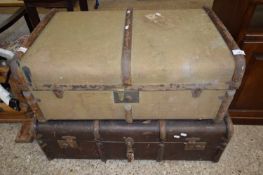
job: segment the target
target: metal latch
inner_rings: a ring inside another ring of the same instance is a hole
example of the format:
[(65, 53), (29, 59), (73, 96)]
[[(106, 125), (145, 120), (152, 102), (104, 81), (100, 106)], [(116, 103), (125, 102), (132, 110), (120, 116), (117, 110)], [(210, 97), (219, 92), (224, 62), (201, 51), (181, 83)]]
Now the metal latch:
[(127, 155), (128, 162), (130, 162), (134, 160), (134, 153), (133, 146), (134, 142), (133, 138), (129, 137), (123, 139), (125, 139), (126, 147), (127, 145), (126, 157)]
[(118, 91), (113, 91), (114, 101), (114, 103), (139, 103), (139, 91), (133, 90), (132, 91), (126, 90), (116, 90)]
[(190, 92), (192, 92), (192, 97), (195, 98), (199, 97), (201, 95), (202, 91), (202, 89), (197, 88), (199, 89), (194, 89)]
[(62, 88), (60, 87), (54, 87), (53, 90), (54, 95), (58, 98), (63, 98), (64, 92)]
[(205, 150), (207, 142), (200, 142), (200, 138), (192, 137), (194, 138), (186, 138), (186, 141), (188, 142), (184, 142), (185, 146), (185, 148), (183, 149), (188, 150)]
[(61, 149), (74, 148), (78, 148), (78, 143), (77, 145), (76, 137), (74, 136), (62, 136), (62, 140), (57, 140), (58, 144)]

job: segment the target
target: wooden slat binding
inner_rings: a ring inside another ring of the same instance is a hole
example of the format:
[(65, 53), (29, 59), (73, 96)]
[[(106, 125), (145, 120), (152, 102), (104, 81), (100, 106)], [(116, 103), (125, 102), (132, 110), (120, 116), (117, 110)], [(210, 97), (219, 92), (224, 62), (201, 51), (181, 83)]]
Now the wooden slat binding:
[[(233, 51), (231, 50), (239, 49), (239, 47), (236, 43), (235, 41), (222, 22), (217, 16), (210, 8), (206, 7), (204, 7), (204, 9), (207, 14), (210, 18), (214, 24), (224, 40), (231, 52)], [(230, 84), (230, 89), (237, 89), (241, 84), (242, 80), (245, 70), (245, 64), (246, 64), (244, 55), (238, 54), (240, 55), (232, 55), (234, 56), (235, 66), (234, 75), (233, 73), (232, 81)]]
[(218, 111), (217, 115), (215, 119), (215, 122), (219, 122), (223, 120), (227, 113), (230, 105), (234, 97), (236, 91), (234, 90), (228, 90), (226, 93), (221, 105)]
[(29, 106), (33, 113), (32, 117), (36, 118), (40, 121), (45, 121), (45, 119), (41, 110), (38, 105), (37, 100), (36, 100), (31, 92), (31, 88), (24, 75), (20, 66), (19, 60), (21, 59), (23, 55), (26, 51), (33, 43), (37, 38), (45, 27), (55, 14), (57, 10), (53, 9), (52, 9), (38, 25), (31, 34), (29, 38), (22, 44), (20, 48), (16, 53), (16, 57), (12, 60), (11, 60), (9, 64), (11, 71), (9, 82), (10, 83), (12, 92), (15, 96), (15, 97), (19, 99), (21, 105), (22, 104), (28, 104), (26, 105), (22, 105), (25, 107), (20, 110), (26, 112), (30, 109), (26, 108)]
[[(37, 26), (33, 31), (27, 40), (23, 43), (22, 43), (21, 47), (24, 48), (28, 49), (34, 42), (46, 26), (55, 14), (58, 11), (55, 9), (51, 9), (53, 10), (50, 10), (44, 18)], [(18, 50), (16, 54), (19, 59), (23, 56), (24, 52), (19, 51)]]
[(164, 158), (165, 147), (165, 143), (164, 143), (166, 139), (166, 124), (165, 120), (160, 120), (159, 122), (160, 136), (160, 140), (161, 142), (159, 144), (159, 149), (157, 155), (157, 161), (159, 162), (163, 160)]
[(94, 123), (93, 128), (94, 132), (93, 130), (94, 137), (95, 143), (96, 141), (97, 150), (101, 160), (104, 162), (106, 162), (106, 160), (103, 150), (103, 142), (102, 144), (99, 131), (100, 129), (100, 122), (99, 120), (95, 120)]
[[(244, 55), (240, 54), (235, 55), (232, 53), (234, 58), (235, 64), (235, 69), (232, 78), (232, 80), (229, 85), (229, 91), (227, 91), (217, 114), (215, 121), (216, 122), (222, 121), (225, 116), (232, 101), (235, 93), (235, 89), (239, 88), (241, 84), (242, 80), (245, 70), (245, 59)], [(221, 35), (231, 52), (234, 50), (239, 50), (239, 48), (235, 41), (224, 25), (214, 12), (209, 8), (208, 7), (204, 7), (205, 11), (212, 21)]]
[(133, 9), (130, 9), (130, 8), (126, 10), (125, 22), (124, 31), (123, 43), (122, 54), (121, 64), (122, 76), (122, 82), (124, 86), (131, 86), (131, 54), (132, 36), (132, 27), (133, 13)]

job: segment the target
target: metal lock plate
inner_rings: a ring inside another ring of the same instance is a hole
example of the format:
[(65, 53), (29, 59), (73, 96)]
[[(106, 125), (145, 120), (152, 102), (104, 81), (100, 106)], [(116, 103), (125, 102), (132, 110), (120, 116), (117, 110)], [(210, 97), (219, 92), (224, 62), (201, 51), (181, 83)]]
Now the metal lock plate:
[(126, 155), (129, 163), (130, 162), (134, 160), (134, 153), (133, 146), (134, 142), (133, 138), (127, 137), (128, 138), (124, 138), (126, 146), (127, 146)]
[(114, 101), (114, 103), (139, 103), (139, 91), (129, 91), (123, 90), (119, 90), (117, 91), (113, 91)]

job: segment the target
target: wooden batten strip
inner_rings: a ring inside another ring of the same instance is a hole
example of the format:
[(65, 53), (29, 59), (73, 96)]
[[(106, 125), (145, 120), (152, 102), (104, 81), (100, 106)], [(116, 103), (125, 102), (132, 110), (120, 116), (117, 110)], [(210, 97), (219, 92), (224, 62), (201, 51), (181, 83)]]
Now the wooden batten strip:
[[(43, 30), (55, 14), (58, 11), (55, 9), (51, 9), (44, 18), (37, 26), (30, 35), (28, 39), (23, 43), (22, 43), (21, 47), (27, 49), (31, 46)], [(17, 51), (16, 54), (19, 59), (23, 58), (22, 57), (25, 52), (19, 51)]]
[[(226, 93), (215, 119), (215, 122), (219, 122), (223, 120), (223, 119), (226, 115), (229, 107), (232, 101), (235, 94), (235, 89), (239, 88), (240, 84), (241, 86), (242, 79), (244, 75), (245, 69), (245, 64), (246, 64), (244, 55), (241, 54), (233, 55), (235, 63), (235, 69), (232, 78), (232, 80), (229, 85), (229, 89)], [(204, 7), (204, 9), (207, 14), (210, 18), (221, 35), (230, 50), (231, 54), (233, 50), (235, 50), (239, 49), (239, 46), (238, 46), (233, 38), (224, 25), (214, 12), (209, 8), (208, 7)]]
[(30, 116), (36, 118), (40, 121), (45, 121), (44, 115), (38, 105), (37, 100), (36, 100), (31, 92), (31, 88), (26, 79), (20, 67), (19, 62), (23, 55), (26, 51), (34, 42), (55, 14), (57, 10), (56, 9), (52, 9), (38, 25), (34, 30), (26, 41), (21, 45), (20, 49), (16, 52), (16, 56), (9, 64), (11, 71), (11, 75), (9, 81), (10, 84), (12, 88), (12, 91), (19, 100), (21, 105), (22, 104), (27, 104), (27, 105), (22, 105), (24, 106), (23, 111), (28, 111), (27, 106), (28, 105), (32, 111), (34, 113)]
[(126, 12), (124, 29), (123, 44), (122, 53), (121, 64), (122, 78), (122, 82), (124, 86), (131, 86), (131, 54), (132, 36), (132, 27), (133, 13), (133, 9), (127, 9)]
[[(204, 7), (204, 9), (207, 14), (210, 18), (221, 35), (231, 52), (231, 54), (233, 50), (239, 49), (239, 47), (220, 19), (217, 16), (214, 11), (207, 7)], [(235, 62), (235, 68), (234, 73), (232, 78), (232, 82), (230, 84), (230, 89), (237, 89), (241, 84), (242, 80), (245, 70), (245, 64), (246, 64), (244, 55), (238, 54), (240, 55), (233, 55)]]
[(221, 122), (227, 114), (229, 107), (234, 97), (236, 91), (234, 90), (228, 90), (226, 93), (221, 105), (218, 111), (217, 115), (215, 119), (215, 122)]
[[(152, 85), (134, 85), (125, 87), (126, 90), (145, 91), (165, 91), (184, 90), (197, 90), (195, 89), (202, 90), (226, 90), (227, 86), (223, 87), (225, 86), (221, 84), (206, 83), (208, 84), (170, 84), (164, 85), (166, 84)], [(58, 88), (62, 89), (65, 91), (112, 91), (116, 90), (121, 89), (124, 87), (122, 84), (118, 85), (74, 85), (62, 84), (58, 85), (48, 84), (44, 84), (42, 85), (36, 85), (31, 89), (34, 91), (53, 91), (55, 87)]]

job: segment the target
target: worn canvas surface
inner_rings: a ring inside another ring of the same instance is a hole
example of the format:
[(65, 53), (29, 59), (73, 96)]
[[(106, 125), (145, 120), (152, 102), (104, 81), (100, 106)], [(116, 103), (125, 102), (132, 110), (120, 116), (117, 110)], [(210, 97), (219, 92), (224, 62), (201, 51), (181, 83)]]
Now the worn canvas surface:
[[(149, 85), (190, 84), (208, 85), (209, 91), (203, 90), (199, 97), (193, 98), (190, 90), (170, 91), (141, 91), (139, 103), (132, 104), (133, 117), (138, 119), (163, 118), (215, 118), (221, 102), (220, 98), (224, 95), (234, 71), (234, 60), (230, 52), (213, 23), (202, 9), (188, 10), (134, 11), (133, 18), (133, 31), (131, 55), (131, 73), (132, 85)], [(112, 91), (65, 91), (62, 99), (58, 99), (51, 91), (37, 90), (42, 87), (62, 85), (121, 85), (121, 58), (123, 38), (125, 11), (105, 11), (101, 12), (77, 12), (69, 13), (63, 12), (57, 13), (22, 59), (22, 64), (30, 68), (35, 97), (41, 100), (39, 104), (46, 118), (51, 119), (109, 119), (124, 118), (124, 104), (115, 104), (113, 98)]]

